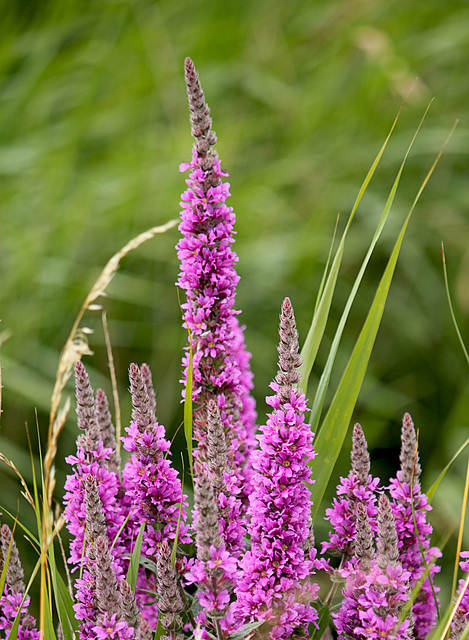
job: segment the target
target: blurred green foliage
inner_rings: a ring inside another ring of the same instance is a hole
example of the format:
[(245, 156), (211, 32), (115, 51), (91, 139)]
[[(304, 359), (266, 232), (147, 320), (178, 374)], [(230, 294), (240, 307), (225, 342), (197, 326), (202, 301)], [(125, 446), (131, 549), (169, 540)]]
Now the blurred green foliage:
[[(469, 422), (468, 372), (452, 326), (445, 295), (440, 244), (444, 240), (455, 305), (465, 338), (469, 305), (469, 262), (468, 115), (469, 3), (465, 1), (303, 0), (161, 0), (50, 0), (25, 2), (3, 1), (0, 25), (0, 330), (11, 335), (2, 346), (3, 388), (0, 448), (29, 477), (24, 422), (34, 434), (37, 414), (40, 432), (46, 434), (47, 415), (59, 354), (83, 299), (109, 257), (137, 233), (178, 216), (180, 192), (186, 187), (177, 166), (190, 158), (191, 142), (183, 76), (183, 60), (190, 54), (199, 72), (219, 139), (218, 152), (229, 174), (237, 219), (240, 283), (237, 298), (252, 359), (260, 421), (265, 413), (264, 396), (275, 373), (278, 313), (283, 296), (290, 295), (304, 340), (337, 216), (342, 229), (359, 187), (402, 102), (414, 84), (382, 163), (350, 231), (326, 342), (331, 340), (338, 318), (382, 210), (405, 149), (431, 97), (436, 97), (405, 171), (392, 215), (353, 308), (334, 375), (338, 381), (355, 341), (398, 230), (425, 175), (457, 117), (460, 123), (417, 209), (407, 234), (356, 414), (374, 451), (374, 472), (386, 480), (398, 464), (399, 423), (405, 409), (410, 411), (419, 429), (425, 488), (464, 438)], [(125, 422), (130, 418), (126, 373), (130, 361), (150, 363), (158, 392), (159, 418), (173, 437), (182, 420), (179, 379), (181, 350), (186, 341), (175, 285), (178, 269), (175, 249), (177, 230), (152, 240), (126, 259), (109, 290), (107, 309)], [(434, 522), (442, 533), (457, 524), (465, 461), (460, 462), (436, 495)], [(95, 357), (85, 360), (94, 386), (110, 391), (102, 327), (99, 314), (86, 320), (95, 331), (90, 341)], [(16, 514), (19, 489), (17, 481), (3, 467), (1, 504)], [(63, 457), (73, 449), (76, 432), (72, 411), (58, 456), (58, 487), (67, 473)], [(327, 344), (320, 350), (313, 386), (327, 355)], [(346, 473), (349, 452), (343, 451), (337, 472)], [(23, 501), (20, 516), (31, 525), (32, 517)]]

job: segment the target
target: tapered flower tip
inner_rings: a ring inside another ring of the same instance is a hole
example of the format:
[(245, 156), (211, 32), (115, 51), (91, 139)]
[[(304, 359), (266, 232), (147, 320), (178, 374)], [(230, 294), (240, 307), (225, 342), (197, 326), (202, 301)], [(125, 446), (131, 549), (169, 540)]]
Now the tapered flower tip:
[(403, 427), (408, 428), (414, 428), (414, 424), (411, 415), (407, 412), (406, 412), (403, 417)]
[(417, 438), (413, 422), (409, 413), (405, 413), (402, 421), (400, 461), (401, 465), (401, 480), (411, 484), (412, 480), (417, 481), (421, 474), (421, 467), (419, 463), (418, 446)]
[(377, 547), (378, 555), (377, 559), (379, 567), (384, 570), (388, 564), (395, 565), (399, 556), (398, 545), (398, 541), (395, 523), (391, 505), (389, 500), (385, 494), (381, 494), (379, 498), (378, 509), (378, 534)]
[(86, 371), (84, 364), (79, 360), (75, 363), (75, 374), (76, 376), (80, 376), (87, 372)]
[(196, 73), (195, 69), (195, 65), (190, 57), (186, 57), (185, 60), (185, 72), (186, 82), (188, 77)]
[(291, 301), (289, 297), (286, 297), (283, 302), (282, 307), (282, 313), (285, 315), (292, 316), (293, 314), (293, 310)]
[(367, 442), (361, 425), (357, 423), (353, 427), (351, 459), (352, 465), (352, 471), (357, 475), (361, 485), (366, 487), (368, 484), (368, 477), (370, 470), (370, 459), (368, 451)]

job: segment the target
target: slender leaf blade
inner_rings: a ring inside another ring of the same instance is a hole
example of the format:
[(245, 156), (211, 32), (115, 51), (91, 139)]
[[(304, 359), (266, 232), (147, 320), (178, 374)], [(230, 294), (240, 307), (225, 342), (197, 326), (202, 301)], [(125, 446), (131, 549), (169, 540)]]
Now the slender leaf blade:
[(132, 553), (126, 578), (133, 591), (135, 591), (136, 587), (137, 578), (142, 545), (145, 526), (145, 522), (143, 522), (138, 533), (134, 549)]
[(406, 162), (414, 143), (423, 123), (431, 104), (430, 102), (421, 120), (407, 149), (392, 187), (379, 222), (367, 252), (354, 283), (343, 312), (330, 349), (326, 365), (320, 379), (314, 400), (311, 415), (311, 427), (313, 431), (316, 431), (319, 421), (333, 366), (348, 316), (372, 254), (388, 218)]
[(301, 352), (302, 363), (299, 370), (300, 374), (299, 388), (306, 394), (310, 374), (323, 336), (340, 267), (344, 249), (346, 236), (357, 209), (370, 182), (374, 174), (398, 120), (402, 107), (401, 107), (385, 140), (370, 168), (362, 184), (349, 217), (338, 248), (320, 300), (315, 313), (306, 339)]
[(193, 382), (193, 349), (191, 337), (189, 333), (189, 358), (187, 374), (186, 386), (184, 404), (184, 430), (189, 459), (190, 469), (193, 477), (193, 465), (192, 442), (193, 421), (192, 418), (192, 404)]
[(343, 443), (365, 374), (384, 310), (385, 304), (405, 232), (410, 218), (410, 213), (402, 228), (376, 293), (374, 300), (341, 381), (322, 426), (315, 440), (314, 444), (317, 457), (314, 465), (316, 483), (312, 486), (313, 514), (313, 519), (317, 512)]

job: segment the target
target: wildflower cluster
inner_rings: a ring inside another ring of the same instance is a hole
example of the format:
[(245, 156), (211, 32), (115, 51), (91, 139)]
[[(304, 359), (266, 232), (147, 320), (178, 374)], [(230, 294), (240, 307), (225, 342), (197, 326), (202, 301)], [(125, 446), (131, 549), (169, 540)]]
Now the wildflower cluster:
[[(173, 463), (165, 428), (157, 419), (156, 397), (149, 366), (132, 364), (129, 370), (132, 416), (119, 443), (104, 391), (94, 392), (84, 365), (77, 361), (75, 372), (78, 426), (77, 451), (66, 459), (72, 469), (66, 480), (63, 517), (71, 537), (69, 559), (72, 575), (74, 608), (80, 640), (151, 640), (155, 631), (166, 640), (201, 639), (298, 640), (316, 634), (331, 639), (332, 630), (323, 628), (324, 612), (331, 605), (330, 625), (340, 640), (424, 640), (436, 626), (439, 604), (434, 580), (440, 551), (430, 543), (432, 529), (426, 518), (430, 507), (420, 487), (417, 436), (409, 414), (403, 417), (400, 469), (387, 486), (372, 476), (366, 438), (359, 424), (353, 428), (351, 473), (340, 481), (333, 503), (325, 512), (331, 529), (318, 556), (312, 523), (310, 486), (314, 483), (315, 454), (306, 398), (300, 387), (299, 339), (291, 301), (286, 297), (281, 308), (278, 371), (266, 401), (272, 411), (256, 437), (249, 358), (235, 305), (237, 257), (233, 250), (235, 215), (226, 202), (230, 189), (213, 148), (216, 141), (209, 112), (192, 60), (187, 59), (185, 69), (194, 144), (192, 161), (180, 166), (191, 171), (182, 198), (181, 239), (177, 246), (181, 267), (178, 283), (186, 295), (183, 323), (190, 336), (183, 362), (183, 380), (186, 390), (193, 371), (193, 512)], [(29, 602), (12, 533), (5, 524), (1, 530), (0, 575), (6, 577), (0, 599), (0, 638), (8, 639), (17, 619), (19, 640), (39, 640), (40, 635), (27, 609)], [(458, 606), (452, 625), (451, 640), (459, 640), (469, 620), (469, 593), (463, 580), (459, 585)], [(323, 584), (330, 576), (332, 586), (322, 605), (318, 572)], [(469, 554), (462, 554), (462, 570), (469, 571)], [(121, 442), (128, 455), (123, 464), (118, 453)]]

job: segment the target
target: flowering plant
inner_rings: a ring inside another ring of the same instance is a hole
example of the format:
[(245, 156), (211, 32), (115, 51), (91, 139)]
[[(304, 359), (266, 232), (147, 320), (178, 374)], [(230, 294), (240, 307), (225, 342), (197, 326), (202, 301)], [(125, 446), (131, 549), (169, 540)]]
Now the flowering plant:
[[(347, 316), (372, 251), (387, 218), (402, 170), (402, 165), (371, 246), (345, 309), (310, 410), (306, 396), (308, 379), (325, 326), (347, 231), (363, 192), (362, 188), (329, 271), (325, 275), (310, 331), (301, 352), (292, 303), (287, 297), (281, 305), (277, 372), (266, 400), (271, 412), (256, 434), (256, 414), (251, 392), (253, 384), (244, 337), (235, 306), (237, 256), (233, 249), (235, 215), (227, 203), (229, 185), (213, 148), (217, 139), (193, 62), (187, 58), (184, 69), (195, 144), (191, 162), (180, 165), (182, 171), (191, 170), (182, 199), (181, 238), (177, 246), (181, 267), (178, 284), (185, 292), (183, 324), (189, 335), (182, 365), (186, 436), (195, 501), (191, 510), (182, 479), (171, 462), (171, 453), (164, 426), (158, 422), (156, 397), (149, 366), (132, 364), (129, 369), (132, 415), (124, 436), (114, 427), (108, 401), (102, 389), (95, 393), (81, 357), (88, 352), (85, 328), (78, 329), (85, 310), (98, 308), (96, 302), (115, 272), (122, 256), (145, 240), (172, 227), (172, 223), (139, 236), (111, 260), (85, 302), (62, 356), (53, 398), (44, 471), (42, 505), (37, 492), (25, 494), (38, 515), (39, 539), (30, 534), (39, 548), (41, 598), (39, 623), (28, 613), (29, 597), (12, 532), (5, 523), (1, 530), (0, 565), (0, 638), (86, 640), (214, 638), (221, 640), (248, 638), (293, 639), (444, 638), (448, 631), (454, 640), (468, 636), (469, 603), (468, 580), (460, 582), (457, 597), (445, 616), (441, 614), (436, 576), (441, 551), (431, 543), (432, 528), (426, 518), (431, 504), (421, 488), (417, 435), (410, 415), (404, 414), (400, 468), (387, 485), (371, 475), (366, 439), (360, 424), (353, 427), (351, 473), (340, 481), (332, 506), (325, 510), (331, 533), (318, 550), (312, 526), (346, 433), (379, 324), (410, 213), (403, 226), (345, 373), (321, 425), (322, 408), (331, 370)], [(78, 426), (77, 451), (66, 459), (71, 468), (65, 486), (62, 515), (53, 517), (54, 455), (68, 406), (60, 404), (64, 386), (73, 369), (75, 373)], [(68, 589), (57, 568), (53, 543), (64, 523), (71, 537), (68, 559), (73, 579)], [(468, 571), (467, 553), (461, 553), (463, 571)], [(365, 181), (366, 187), (386, 144)], [(129, 456), (121, 461), (121, 444)]]

